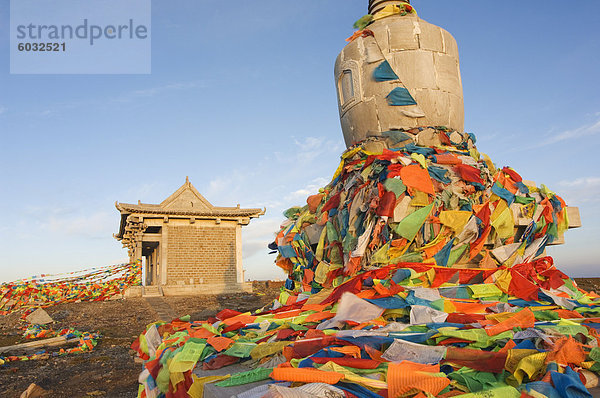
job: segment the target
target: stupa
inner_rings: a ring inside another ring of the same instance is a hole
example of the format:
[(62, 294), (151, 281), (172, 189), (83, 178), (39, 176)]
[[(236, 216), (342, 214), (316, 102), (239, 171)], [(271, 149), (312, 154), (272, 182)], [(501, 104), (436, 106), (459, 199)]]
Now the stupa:
[(277, 264), (289, 273), (288, 289), (306, 282), (305, 269), (314, 270), (318, 276), (318, 289), (327, 277), (339, 281), (365, 267), (399, 261), (428, 262), (436, 265), (487, 268), (531, 261), (545, 254), (545, 246), (563, 243), (564, 230), (581, 226), (578, 208), (566, 206), (563, 200), (545, 187), (538, 188), (510, 168), (497, 169), (489, 157), (478, 152), (475, 146), (475, 135), (464, 132), (463, 96), (457, 43), (450, 33), (421, 19), (409, 2), (370, 0), (369, 14), (358, 21), (355, 27), (360, 28), (337, 57), (335, 71), (341, 125), (347, 147), (333, 181), (318, 194), (309, 198), (307, 207), (289, 210), (290, 220), (281, 231), (276, 242), (281, 254)]

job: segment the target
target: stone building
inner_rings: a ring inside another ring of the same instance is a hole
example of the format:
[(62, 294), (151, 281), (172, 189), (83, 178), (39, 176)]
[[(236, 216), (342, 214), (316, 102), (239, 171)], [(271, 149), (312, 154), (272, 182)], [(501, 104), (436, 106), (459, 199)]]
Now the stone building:
[(113, 236), (128, 248), (130, 261), (141, 260), (143, 265), (143, 285), (141, 292), (146, 295), (174, 295), (244, 291), (251, 289), (249, 284), (244, 283), (244, 274), (242, 266), (242, 226), (249, 225), (251, 218), (257, 218), (265, 213), (265, 209), (241, 209), (239, 204), (235, 207), (216, 207), (206, 200), (186, 178), (186, 182), (176, 191), (160, 204), (148, 204), (144, 203), (132, 204), (115, 202), (121, 215), (119, 232)]

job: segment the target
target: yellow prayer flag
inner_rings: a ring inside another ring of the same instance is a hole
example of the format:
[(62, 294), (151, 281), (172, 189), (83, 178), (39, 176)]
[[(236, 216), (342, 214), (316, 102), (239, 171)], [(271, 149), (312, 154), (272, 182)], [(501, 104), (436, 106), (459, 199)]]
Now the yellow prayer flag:
[(442, 211), (439, 216), (441, 223), (451, 229), (456, 233), (458, 233), (462, 231), (472, 215), (472, 212), (468, 211), (452, 210), (447, 211)]

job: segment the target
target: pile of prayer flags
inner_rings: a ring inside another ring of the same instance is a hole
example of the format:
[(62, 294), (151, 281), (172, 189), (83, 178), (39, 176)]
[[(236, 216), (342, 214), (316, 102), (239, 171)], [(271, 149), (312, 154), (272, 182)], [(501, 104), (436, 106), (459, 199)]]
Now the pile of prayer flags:
[(386, 132), (383, 138), (369, 139), (350, 148), (342, 156), (342, 161), (331, 182), (317, 194), (309, 197), (305, 206), (289, 209), (286, 213), (288, 220), (282, 227), (272, 247), (280, 252), (276, 263), (290, 275), (286, 287), (291, 290), (316, 292), (325, 287), (337, 287), (346, 279), (373, 267), (403, 262), (416, 262), (444, 267), (478, 267), (488, 269), (529, 262), (543, 253), (546, 245), (556, 240), (568, 227), (567, 209), (563, 200), (545, 187), (537, 188), (523, 180), (516, 171), (508, 167), (497, 169), (486, 155), (479, 154), (474, 145), (474, 135), (438, 128), (418, 128), (412, 130)]
[[(596, 372), (600, 371), (600, 295), (579, 289), (574, 281), (555, 267), (552, 257), (544, 256), (544, 249), (568, 227), (566, 205), (561, 198), (544, 187), (534, 187), (511, 168), (497, 169), (487, 156), (477, 153), (474, 135), (433, 127), (383, 133), (383, 137), (371, 138), (346, 150), (330, 184), (308, 198), (306, 205), (285, 211), (287, 219), (271, 247), (279, 252), (276, 264), (288, 272), (287, 284), (273, 305), (248, 314), (226, 309), (207, 321), (190, 321), (188, 317), (150, 325), (131, 346), (145, 362), (140, 378), (139, 397), (202, 397), (205, 384), (213, 383), (222, 388), (261, 381), (265, 384), (244, 392), (238, 398), (318, 396), (353, 397), (560, 397), (591, 396), (587, 389), (597, 383)], [(202, 372), (240, 363), (249, 370), (220, 376), (205, 376)]]

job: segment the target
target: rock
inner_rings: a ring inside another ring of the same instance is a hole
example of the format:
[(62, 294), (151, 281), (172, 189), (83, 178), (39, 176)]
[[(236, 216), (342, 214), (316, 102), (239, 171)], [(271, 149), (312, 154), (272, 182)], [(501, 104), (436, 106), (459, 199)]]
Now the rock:
[(441, 145), (441, 141), (435, 129), (427, 128), (418, 134), (417, 139), (417, 145), (424, 146), (433, 147)]
[(33, 312), (26, 317), (26, 321), (32, 324), (44, 325), (50, 323), (54, 322), (54, 320), (50, 317), (46, 311), (41, 308), (38, 308)]
[(33, 383), (29, 385), (29, 386), (20, 396), (20, 398), (36, 398), (41, 397), (47, 393), (47, 391), (42, 388), (34, 383)]
[(95, 390), (96, 391), (88, 392), (85, 394), (88, 396), (102, 396), (106, 394), (106, 392), (105, 391)]

